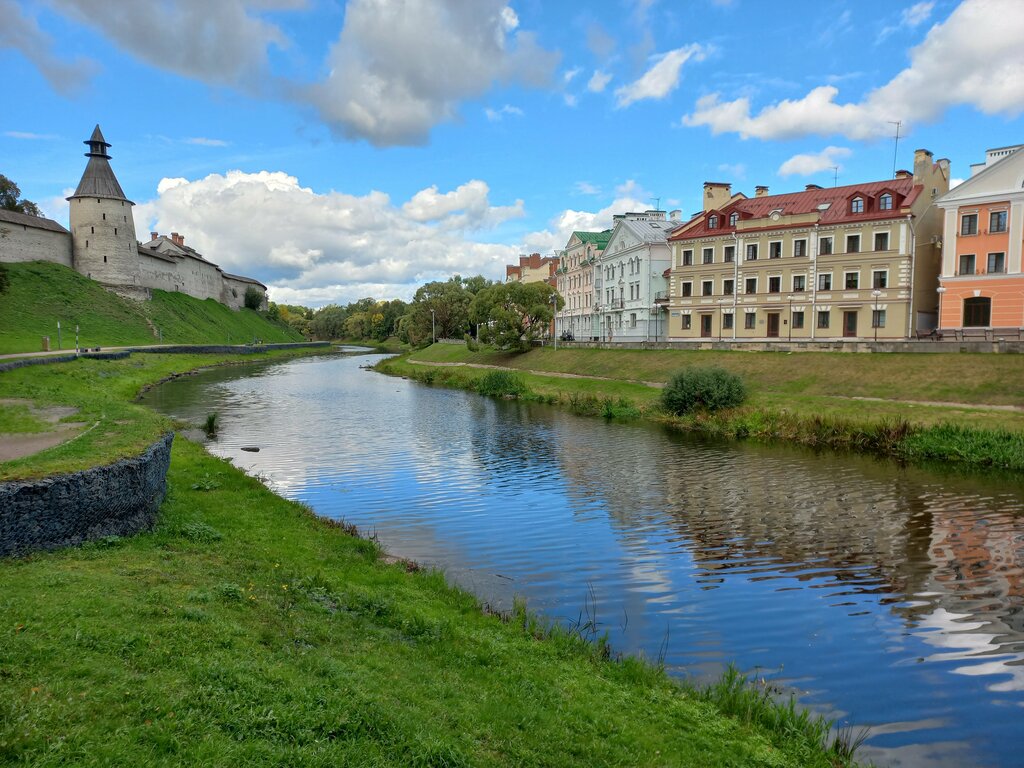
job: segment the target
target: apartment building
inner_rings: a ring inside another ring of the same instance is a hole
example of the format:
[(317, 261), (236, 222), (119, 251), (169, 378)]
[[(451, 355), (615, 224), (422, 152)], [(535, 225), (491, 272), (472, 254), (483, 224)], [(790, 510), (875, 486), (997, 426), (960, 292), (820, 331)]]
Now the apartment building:
[(611, 234), (611, 229), (597, 232), (574, 231), (561, 254), (560, 266), (556, 274), (558, 292), (565, 300), (564, 308), (555, 316), (555, 333), (560, 336), (566, 332), (578, 340), (592, 340), (600, 335), (600, 322), (596, 312), (596, 299), (595, 264), (607, 245)]
[(939, 292), (940, 312), (939, 325), (944, 334), (995, 338), (1008, 335), (1019, 338), (1024, 325), (1024, 274), (1022, 270), (1022, 242), (1024, 238), (1024, 145), (987, 150), (985, 163), (972, 165), (972, 176), (936, 201), (944, 216), (942, 239), (942, 261)]
[(528, 255), (520, 255), (518, 265), (506, 265), (506, 282), (520, 282), (524, 283), (539, 282), (547, 282), (553, 286), (555, 285), (554, 277), (559, 265), (559, 256), (549, 256), (543, 257), (538, 253), (532, 253)]
[(672, 263), (669, 285), (668, 338), (674, 340), (794, 341), (860, 339), (901, 339), (936, 326), (940, 248), (941, 215), (934, 201), (949, 190), (949, 160), (934, 161), (931, 151), (916, 151), (913, 172), (899, 170), (893, 179), (829, 188), (809, 185), (801, 192), (771, 195), (767, 187), (757, 187), (754, 198), (732, 193), (730, 184), (705, 182), (703, 210), (671, 235)]

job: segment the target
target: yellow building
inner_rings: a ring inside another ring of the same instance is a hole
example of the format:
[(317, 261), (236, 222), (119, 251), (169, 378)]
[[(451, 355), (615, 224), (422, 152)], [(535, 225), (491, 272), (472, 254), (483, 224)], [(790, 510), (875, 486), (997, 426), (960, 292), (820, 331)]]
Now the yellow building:
[(949, 189), (949, 161), (933, 162), (930, 151), (916, 151), (913, 172), (899, 171), (894, 179), (826, 189), (811, 184), (802, 192), (770, 196), (766, 187), (758, 187), (754, 198), (732, 193), (729, 184), (704, 184), (704, 210), (672, 235), (672, 265), (668, 299), (670, 340), (775, 341), (903, 339), (936, 326), (941, 217), (933, 201)]

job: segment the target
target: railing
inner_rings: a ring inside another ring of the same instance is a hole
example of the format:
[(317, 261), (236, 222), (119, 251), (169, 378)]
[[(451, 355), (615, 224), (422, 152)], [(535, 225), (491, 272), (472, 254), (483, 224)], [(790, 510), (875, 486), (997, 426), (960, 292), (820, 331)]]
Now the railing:
[(657, 291), (654, 297), (654, 303), (667, 303), (669, 300), (669, 291)]
[(624, 299), (612, 299), (610, 303), (610, 309), (614, 310), (617, 309), (624, 309)]

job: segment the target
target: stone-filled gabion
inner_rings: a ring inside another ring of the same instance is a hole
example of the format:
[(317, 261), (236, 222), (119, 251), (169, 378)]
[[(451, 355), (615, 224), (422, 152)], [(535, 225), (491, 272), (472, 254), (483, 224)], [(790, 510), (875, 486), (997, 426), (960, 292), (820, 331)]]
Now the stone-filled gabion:
[(110, 465), (37, 480), (0, 482), (0, 556), (20, 555), (31, 551), (56, 549), (110, 536), (128, 536), (150, 529), (154, 524), (165, 493), (173, 433), (168, 433), (139, 456), (120, 460)]

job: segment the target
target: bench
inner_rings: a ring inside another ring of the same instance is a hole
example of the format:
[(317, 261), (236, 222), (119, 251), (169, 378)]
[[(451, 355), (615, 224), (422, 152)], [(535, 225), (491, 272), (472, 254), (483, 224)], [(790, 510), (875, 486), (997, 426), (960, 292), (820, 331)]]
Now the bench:
[(1009, 341), (1021, 341), (1021, 329), (1015, 327), (1013, 328), (993, 328), (991, 331), (993, 340), (997, 340), (1001, 339)]
[(965, 328), (960, 331), (962, 341), (985, 341), (989, 340), (989, 330), (985, 328)]
[(923, 330), (918, 329), (915, 333), (918, 340), (928, 339), (933, 340), (942, 340), (943, 336), (943, 332), (937, 329)]

